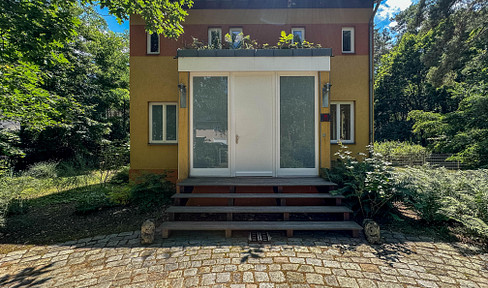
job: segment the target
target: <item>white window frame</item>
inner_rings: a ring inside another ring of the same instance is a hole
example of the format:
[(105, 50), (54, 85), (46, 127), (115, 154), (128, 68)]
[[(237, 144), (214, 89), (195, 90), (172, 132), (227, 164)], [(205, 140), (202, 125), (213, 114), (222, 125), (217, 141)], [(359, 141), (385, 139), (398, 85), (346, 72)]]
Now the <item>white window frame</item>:
[[(178, 103), (174, 102), (150, 102), (149, 105), (149, 143), (152, 144), (174, 144), (178, 143)], [(153, 131), (153, 122), (152, 107), (155, 106), (163, 106), (162, 113), (162, 117), (163, 121), (162, 125), (163, 131), (162, 130), (163, 140), (154, 140), (152, 139)], [(166, 109), (167, 106), (175, 106), (176, 108), (176, 140), (168, 140), (166, 139), (167, 135), (166, 136), (167, 132)]]
[[(146, 33), (147, 37), (147, 54), (160, 54), (160, 47), (161, 45), (160, 40), (160, 35), (156, 33)], [(152, 52), (151, 49), (151, 35), (153, 34), (157, 34), (158, 38), (158, 48), (156, 52)]]
[(217, 31), (219, 34), (220, 43), (222, 44), (223, 39), (222, 38), (222, 29), (218, 27), (214, 27), (212, 28), (208, 28), (208, 46), (210, 47), (212, 44), (212, 35), (211, 35), (213, 31)]
[[(341, 124), (341, 120), (338, 116), (340, 112), (340, 106), (344, 104), (350, 105), (351, 109), (350, 113), (351, 117), (350, 121), (351, 121), (350, 125), (351, 129), (351, 139), (344, 140), (340, 139), (332, 139), (332, 133), (330, 130), (331, 143), (336, 144), (340, 142), (346, 144), (350, 144), (354, 143), (355, 139), (355, 113), (354, 115), (355, 109), (354, 103), (353, 101), (349, 101), (335, 102), (335, 101), (330, 103), (330, 106), (336, 105), (336, 115), (331, 115), (331, 118), (335, 118), (337, 119), (336, 123), (337, 127), (336, 125), (337, 136), (340, 137)], [(331, 120), (330, 125), (334, 125), (333, 124)], [(331, 114), (332, 112), (332, 108), (330, 108)]]
[[(342, 53), (355, 53), (355, 28), (353, 27), (344, 27), (342, 28), (341, 37), (341, 41)], [(351, 41), (350, 45), (351, 47), (351, 51), (345, 51), (343, 45), (344, 47), (344, 32), (346, 31), (350, 31), (351, 33)]]
[[(237, 34), (243, 33), (243, 28), (239, 27), (234, 27), (229, 29), (229, 35), (231, 36), (231, 40), (232, 38), (233, 32), (238, 32)], [(234, 45), (235, 42), (235, 40), (232, 44), (235, 49)], [(242, 42), (242, 39), (241, 40)]]
[(302, 38), (301, 40), (302, 42), (305, 41), (306, 37), (305, 39), (305, 28), (299, 28), (295, 27), (297, 28), (293, 28), (291, 29), (291, 33), (293, 36), (292, 43), (294, 43), (294, 32), (297, 31), (302, 32)]

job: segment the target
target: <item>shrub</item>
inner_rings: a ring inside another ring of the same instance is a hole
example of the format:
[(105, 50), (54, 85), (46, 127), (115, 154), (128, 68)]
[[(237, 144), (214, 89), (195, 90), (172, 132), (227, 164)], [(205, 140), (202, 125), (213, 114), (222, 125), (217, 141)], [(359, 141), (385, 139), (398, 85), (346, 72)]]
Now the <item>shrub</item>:
[(388, 214), (392, 208), (393, 201), (398, 198), (398, 192), (394, 185), (393, 176), (394, 178), (393, 169), (389, 163), (385, 161), (380, 154), (375, 153), (372, 146), (368, 146), (370, 155), (360, 154), (362, 161), (356, 160), (347, 149), (347, 147), (341, 144), (340, 150), (336, 153), (338, 159), (333, 168), (324, 170), (324, 177), (333, 182), (339, 184), (340, 189), (330, 192), (334, 194), (340, 194), (351, 200), (353, 210), (361, 212), (360, 218), (370, 218), (374, 219), (378, 216)]
[(39, 162), (29, 166), (28, 170), (23, 173), (23, 175), (36, 178), (44, 179), (49, 178), (53, 178), (57, 177), (57, 168), (56, 170), (58, 163), (56, 162), (50, 161), (48, 162)]
[(166, 180), (167, 175), (163, 174), (144, 174), (135, 181), (140, 184), (137, 184), (131, 188), (130, 193), (131, 202), (138, 205), (142, 211), (146, 211), (152, 209), (168, 202), (169, 202), (170, 198), (175, 192), (175, 188), (174, 184)]
[(108, 197), (105, 189), (95, 189), (84, 194), (81, 199), (77, 201), (75, 208), (76, 213), (81, 214), (88, 214), (94, 212), (103, 208), (113, 206)]
[(423, 146), (406, 142), (394, 141), (387, 141), (383, 142), (374, 142), (374, 151), (382, 155), (387, 159), (391, 161), (396, 162), (407, 163), (412, 166), (414, 164), (419, 162), (423, 164), (425, 158), (430, 155), (430, 152)]
[(130, 179), (129, 178), (129, 173), (130, 167), (128, 166), (124, 166), (111, 178), (110, 183), (115, 184), (128, 184)]
[(419, 168), (408, 168), (400, 170), (396, 180), (397, 184), (403, 188), (405, 203), (415, 210), (424, 220), (431, 223), (449, 219), (459, 222), (471, 232), (477, 235), (488, 239), (488, 170), (479, 170), (451, 172), (444, 168), (433, 168), (429, 166), (423, 166)]
[(130, 188), (126, 186), (122, 187), (121, 187), (115, 186), (117, 187), (112, 187), (112, 189), (108, 194), (108, 199), (109, 199), (111, 203), (118, 205), (126, 205), (130, 203), (131, 197), (131, 192)]

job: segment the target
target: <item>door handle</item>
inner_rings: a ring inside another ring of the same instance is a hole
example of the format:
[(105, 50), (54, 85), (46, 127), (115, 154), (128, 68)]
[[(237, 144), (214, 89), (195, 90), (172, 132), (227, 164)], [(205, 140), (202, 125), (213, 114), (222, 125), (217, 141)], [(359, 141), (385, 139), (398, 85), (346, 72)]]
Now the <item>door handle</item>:
[(236, 144), (238, 144), (239, 138), (239, 137), (236, 133)]

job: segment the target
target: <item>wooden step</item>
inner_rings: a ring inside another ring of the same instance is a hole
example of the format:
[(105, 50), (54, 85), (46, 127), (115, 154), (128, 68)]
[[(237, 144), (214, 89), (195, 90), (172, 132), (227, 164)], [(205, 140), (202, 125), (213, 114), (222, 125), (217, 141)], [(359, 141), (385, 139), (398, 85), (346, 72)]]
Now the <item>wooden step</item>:
[(191, 199), (204, 198), (232, 198), (236, 199), (249, 198), (265, 198), (288, 199), (312, 199), (316, 198), (327, 199), (342, 199), (345, 197), (341, 195), (334, 195), (327, 193), (177, 193), (171, 197), (180, 199), (185, 198)]
[(176, 184), (181, 187), (190, 186), (337, 186), (337, 184), (327, 181), (322, 178), (318, 177), (248, 177), (192, 177), (183, 180)]
[(171, 206), (165, 211), (169, 213), (352, 213), (352, 210), (343, 206)]
[(170, 230), (193, 230), (198, 231), (207, 230), (211, 231), (226, 230), (226, 237), (230, 237), (233, 230), (266, 230), (270, 231), (277, 230), (286, 230), (288, 235), (291, 236), (293, 230), (330, 231), (352, 231), (354, 237), (358, 237), (358, 232), (362, 230), (363, 228), (355, 222), (351, 221), (309, 221), (305, 222), (301, 221), (171, 221), (162, 223), (163, 234), (163, 238), (168, 238)]

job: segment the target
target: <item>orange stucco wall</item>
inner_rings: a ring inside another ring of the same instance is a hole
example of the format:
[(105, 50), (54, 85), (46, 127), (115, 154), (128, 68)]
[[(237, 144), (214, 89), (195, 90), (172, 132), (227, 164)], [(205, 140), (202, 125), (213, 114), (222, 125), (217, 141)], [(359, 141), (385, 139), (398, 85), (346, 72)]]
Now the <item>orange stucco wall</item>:
[[(206, 42), (208, 27), (221, 27), (224, 36), (231, 27), (242, 27), (244, 32), (260, 43), (276, 44), (282, 30), (290, 33), (292, 27), (304, 27), (306, 40), (332, 49), (331, 72), (320, 72), (320, 91), (322, 86), (329, 81), (332, 85), (330, 101), (355, 101), (355, 143), (348, 145), (354, 153), (364, 152), (369, 140), (368, 67), (368, 21), (371, 14), (371, 9), (325, 9), (223, 10), (191, 10), (184, 25), (185, 33), (179, 40), (161, 39), (161, 53), (157, 55), (146, 55), (146, 37), (144, 23), (140, 17), (132, 15), (130, 30), (130, 58), (131, 72), (130, 76), (131, 102), (130, 112), (131, 122), (131, 170), (135, 172), (140, 171), (161, 171), (166, 170), (177, 171), (179, 180), (188, 177), (189, 169), (189, 152), (188, 108), (179, 108), (178, 144), (162, 145), (149, 144), (149, 101), (178, 102), (177, 83), (185, 83), (188, 88), (188, 73), (178, 73), (177, 69), (176, 50), (191, 43), (192, 36)], [(333, 154), (337, 151), (338, 145), (330, 143), (330, 123), (323, 121), (320, 125), (320, 167), (329, 167)], [(341, 54), (341, 27), (355, 27), (355, 54)], [(329, 108), (321, 108), (320, 113), (329, 113)]]

